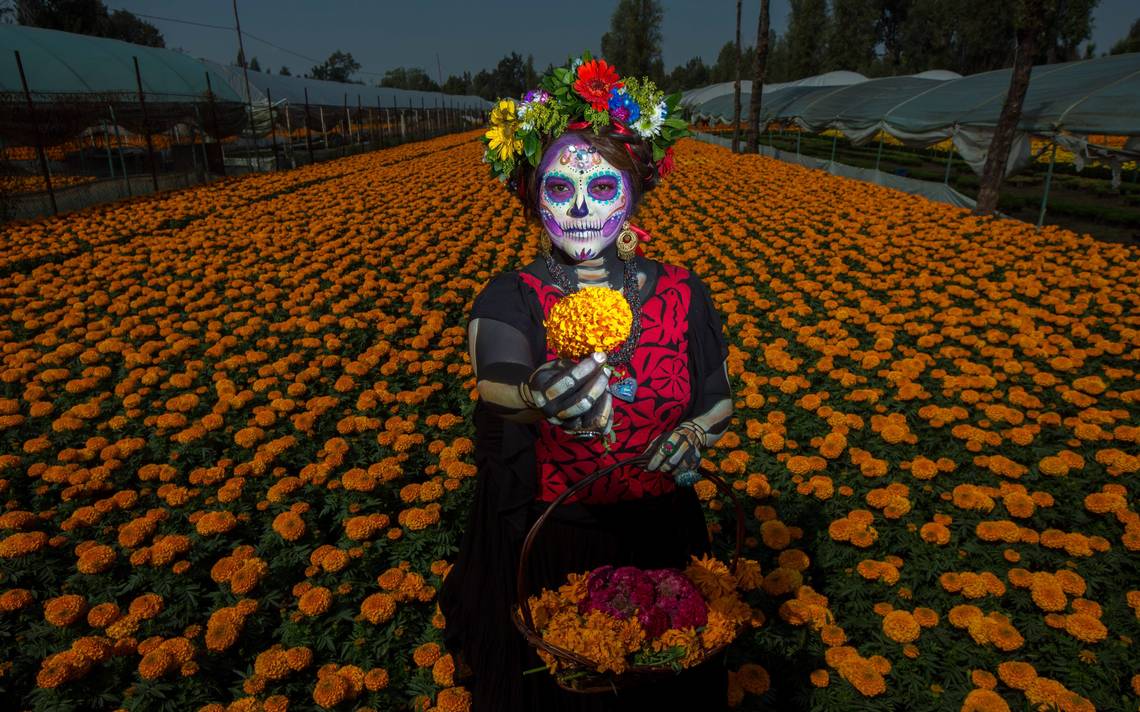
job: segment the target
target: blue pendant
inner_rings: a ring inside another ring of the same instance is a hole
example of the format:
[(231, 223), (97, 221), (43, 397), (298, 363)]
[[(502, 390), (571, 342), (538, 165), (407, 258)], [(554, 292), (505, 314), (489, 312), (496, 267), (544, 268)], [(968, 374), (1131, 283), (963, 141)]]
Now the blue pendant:
[(612, 395), (628, 403), (632, 403), (634, 401), (637, 388), (637, 381), (632, 377), (626, 377), (610, 385), (609, 389)]

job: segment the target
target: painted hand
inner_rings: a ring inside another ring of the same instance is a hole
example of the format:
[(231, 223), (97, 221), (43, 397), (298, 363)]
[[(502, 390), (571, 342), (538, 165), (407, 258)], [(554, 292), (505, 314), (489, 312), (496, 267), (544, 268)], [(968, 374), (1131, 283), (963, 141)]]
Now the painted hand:
[(520, 396), (527, 405), (539, 411), (551, 423), (565, 427), (573, 421), (606, 422), (605, 407), (596, 407), (601, 402), (610, 403), (607, 387), (609, 379), (602, 366), (605, 360), (605, 353), (597, 353), (578, 362), (567, 359), (558, 359), (546, 362), (533, 371), (528, 380), (519, 386)]
[(700, 449), (704, 442), (699, 427), (689, 422), (684, 422), (671, 432), (661, 435), (651, 443), (647, 451), (650, 459), (646, 469), (676, 476), (682, 473), (698, 470), (701, 460)]

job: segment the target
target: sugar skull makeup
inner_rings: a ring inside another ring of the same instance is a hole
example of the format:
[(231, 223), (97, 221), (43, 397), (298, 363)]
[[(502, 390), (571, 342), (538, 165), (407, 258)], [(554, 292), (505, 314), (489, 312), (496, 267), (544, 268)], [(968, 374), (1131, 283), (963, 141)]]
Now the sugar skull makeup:
[(582, 137), (567, 133), (550, 145), (539, 166), (540, 216), (553, 244), (573, 260), (580, 261), (595, 258), (614, 242), (629, 211), (631, 201), (629, 177), (610, 163)]

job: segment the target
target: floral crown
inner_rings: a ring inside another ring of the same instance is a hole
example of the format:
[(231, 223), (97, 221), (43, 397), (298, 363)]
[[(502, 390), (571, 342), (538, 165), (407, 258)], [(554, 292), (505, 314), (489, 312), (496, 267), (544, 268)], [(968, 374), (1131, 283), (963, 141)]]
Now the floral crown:
[[(665, 177), (673, 168), (673, 145), (679, 138), (689, 135), (687, 122), (679, 116), (680, 92), (667, 96), (647, 77), (620, 78), (615, 68), (602, 59), (593, 59), (587, 50), (581, 57), (572, 59), (568, 66), (556, 68), (540, 80), (540, 88), (529, 91), (519, 100), (508, 98), (499, 100), (490, 114), (490, 127), (481, 139), (486, 145), (483, 161), (490, 164), (492, 175), (504, 182), (516, 183), (523, 159), (535, 168), (540, 162), (543, 139), (555, 139), (566, 131), (591, 127), (596, 134), (607, 127), (632, 139), (641, 138), (652, 148), (652, 159), (658, 176)], [(626, 149), (634, 154), (627, 141)]]

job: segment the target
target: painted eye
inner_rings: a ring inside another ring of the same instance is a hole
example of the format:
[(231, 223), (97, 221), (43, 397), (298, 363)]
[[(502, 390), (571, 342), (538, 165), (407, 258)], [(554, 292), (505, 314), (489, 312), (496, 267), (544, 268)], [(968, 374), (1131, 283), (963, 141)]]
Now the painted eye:
[(544, 187), (547, 195), (550, 199), (556, 202), (564, 202), (570, 198), (573, 192), (572, 186), (564, 180), (560, 179), (551, 179), (546, 182)]
[(596, 199), (601, 200), (609, 200), (615, 197), (619, 188), (616, 180), (610, 177), (601, 177), (592, 181), (589, 186), (589, 194)]

